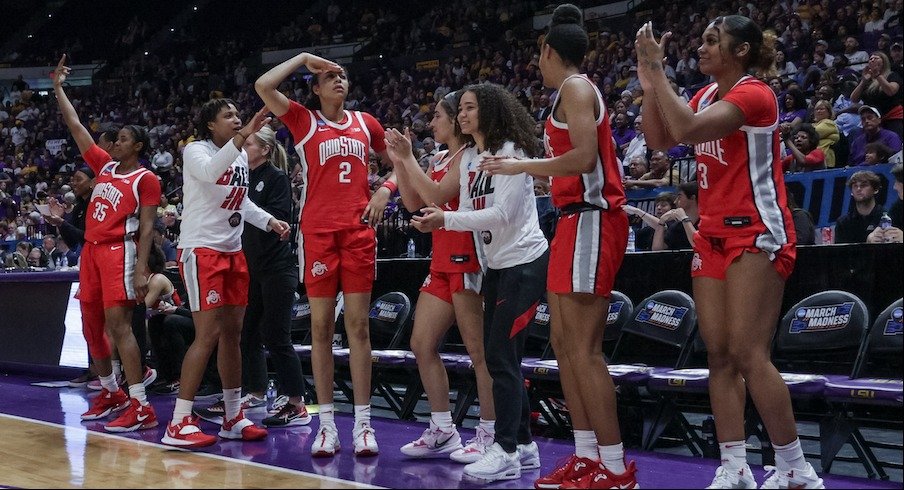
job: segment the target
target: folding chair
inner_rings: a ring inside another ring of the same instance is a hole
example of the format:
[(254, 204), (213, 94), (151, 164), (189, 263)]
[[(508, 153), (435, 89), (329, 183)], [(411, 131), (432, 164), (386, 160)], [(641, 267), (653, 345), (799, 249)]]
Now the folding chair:
[[(388, 403), (388, 408), (401, 418), (403, 414), (405, 392), (399, 394), (392, 385), (401, 383), (406, 390), (411, 383), (411, 376), (398, 368), (403, 367), (410, 352), (404, 348), (408, 338), (408, 321), (411, 311), (411, 301), (403, 292), (390, 292), (379, 297), (371, 305), (369, 315), (371, 350), (373, 365), (372, 388)], [(347, 368), (350, 360), (350, 348), (344, 347), (333, 351), (337, 366), (336, 384), (349, 401), (353, 401), (353, 391), (347, 383), (351, 381), (350, 372)]]
[(844, 379), (834, 378), (826, 382), (824, 395), (831, 404), (833, 416), (820, 424), (822, 467), (828, 472), (842, 447), (850, 442), (871, 479), (876, 476), (884, 480), (889, 478), (883, 467), (902, 469), (901, 461), (881, 462), (873, 450), (874, 447), (902, 451), (902, 444), (878, 443), (867, 441), (860, 428), (902, 431), (901, 410), (904, 400), (904, 384), (902, 380), (902, 351), (904, 347), (904, 337), (902, 300), (900, 299), (890, 305), (878, 316), (864, 339), (850, 377)]
[[(688, 294), (676, 290), (666, 290), (654, 294), (640, 302), (633, 310), (632, 319), (623, 326), (622, 331), (613, 353), (609, 370), (618, 389), (625, 406), (639, 410), (643, 421), (643, 428), (640, 437), (640, 446), (649, 451), (671, 424), (677, 423), (682, 430), (679, 434), (681, 441), (696, 455), (700, 454), (695, 432), (670, 396), (671, 391), (685, 392), (687, 388), (686, 370), (694, 350), (694, 340), (697, 329), (697, 319), (694, 301)], [(655, 392), (653, 383), (658, 380), (661, 389)]]

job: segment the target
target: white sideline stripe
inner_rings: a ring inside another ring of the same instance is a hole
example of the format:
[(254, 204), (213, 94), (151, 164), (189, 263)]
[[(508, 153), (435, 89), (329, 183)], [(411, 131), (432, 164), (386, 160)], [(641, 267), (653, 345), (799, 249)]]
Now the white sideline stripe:
[(111, 438), (170, 451), (184, 452), (232, 463), (238, 463), (269, 470), (273, 470), (289, 474), (308, 477), (331, 482), (354, 485), (360, 488), (379, 489), (386, 488), (377, 486), (365, 484), (359, 482), (315, 474), (293, 469), (268, 465), (252, 461), (242, 460), (204, 452), (197, 452), (157, 443), (141, 440), (137, 440), (126, 437), (100, 432), (91, 431), (83, 427), (61, 424), (0, 413), (0, 417), (67, 430), (80, 430), (86, 433), (107, 438)]

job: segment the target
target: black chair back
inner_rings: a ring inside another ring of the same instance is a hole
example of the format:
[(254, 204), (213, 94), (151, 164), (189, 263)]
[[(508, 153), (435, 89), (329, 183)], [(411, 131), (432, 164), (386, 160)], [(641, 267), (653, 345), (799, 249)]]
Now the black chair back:
[(391, 292), (382, 295), (373, 302), (369, 313), (370, 333), (372, 349), (397, 349), (408, 348), (404, 344), (406, 340), (405, 332), (411, 311), (411, 301), (405, 293), (399, 292)]
[(901, 377), (902, 371), (902, 351), (904, 351), (904, 326), (901, 321), (904, 316), (904, 307), (902, 307), (902, 299), (898, 299), (879, 314), (870, 329), (852, 372), (852, 378), (858, 378), (866, 376)]
[(790, 308), (780, 321), (775, 340), (773, 359), (780, 371), (813, 374), (850, 374), (869, 326), (869, 314), (863, 301), (851, 293), (838, 290), (830, 290), (817, 293), (805, 298)]
[(614, 364), (640, 362), (645, 364), (677, 368), (685, 367), (691, 351), (692, 342), (697, 326), (697, 316), (693, 299), (685, 293), (677, 290), (665, 290), (654, 294), (640, 302), (633, 310), (630, 320), (622, 326), (622, 330), (611, 359)]

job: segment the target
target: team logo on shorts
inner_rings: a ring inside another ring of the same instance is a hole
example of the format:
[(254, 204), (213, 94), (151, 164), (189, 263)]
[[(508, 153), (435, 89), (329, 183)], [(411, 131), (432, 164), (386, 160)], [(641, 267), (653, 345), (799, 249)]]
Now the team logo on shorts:
[(491, 244), (493, 237), (491, 232), (489, 231), (482, 231), (481, 233), (481, 237), (484, 244), (487, 245)]
[(215, 290), (210, 290), (207, 294), (206, 301), (208, 305), (215, 304), (219, 303), (221, 298), (220, 299), (220, 294)]
[(422, 285), (423, 288), (425, 288), (429, 286), (432, 280), (432, 276), (429, 274), (427, 275)]
[(692, 267), (692, 271), (698, 271), (702, 269), (702, 260), (699, 254), (700, 253), (694, 253), (691, 266)]
[(237, 212), (235, 212), (229, 217), (228, 222), (230, 226), (234, 228), (239, 226), (242, 222), (242, 217), (241, 213)]
[(328, 270), (327, 265), (319, 261), (313, 263), (311, 271), (312, 275), (316, 277), (325, 274)]

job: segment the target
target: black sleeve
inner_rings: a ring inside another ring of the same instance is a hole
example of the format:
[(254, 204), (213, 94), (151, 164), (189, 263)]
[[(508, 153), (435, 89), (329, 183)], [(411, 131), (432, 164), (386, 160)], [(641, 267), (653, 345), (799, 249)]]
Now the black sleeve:
[(262, 197), (262, 202), (256, 204), (278, 219), (289, 222), (291, 218), (292, 199), (291, 194), (291, 189), (288, 177), (281, 171), (277, 170), (272, 173), (267, 186), (268, 190)]
[(84, 237), (85, 231), (76, 227), (66, 219), (58, 228), (62, 237), (70, 247), (74, 248), (84, 243)]

